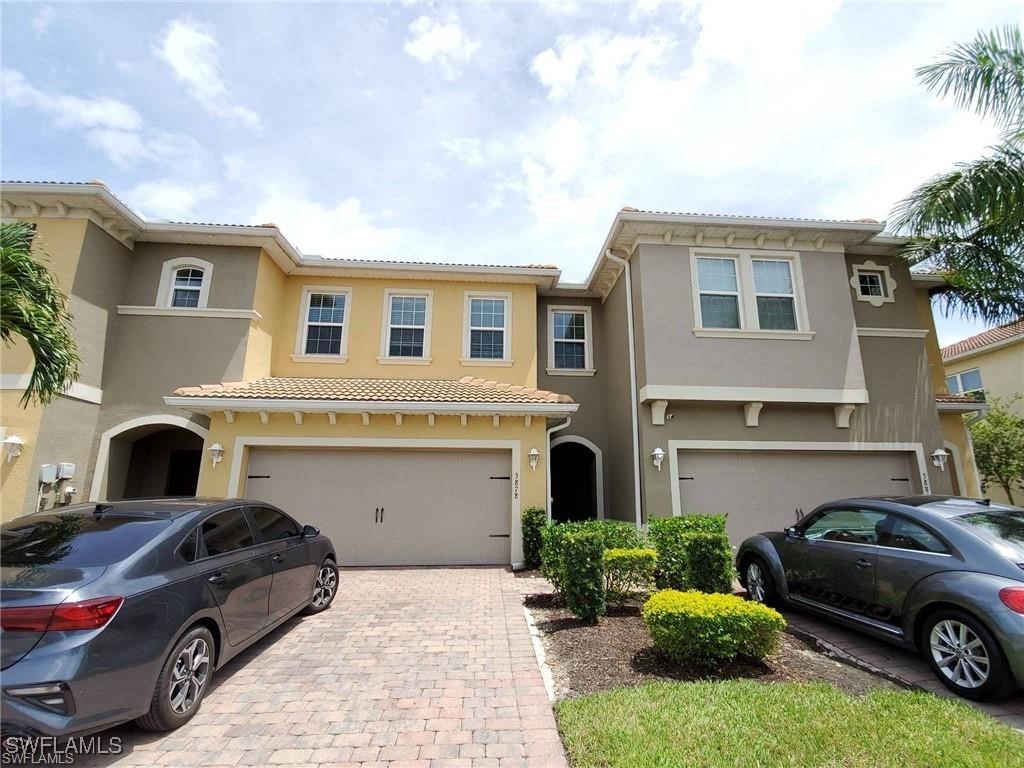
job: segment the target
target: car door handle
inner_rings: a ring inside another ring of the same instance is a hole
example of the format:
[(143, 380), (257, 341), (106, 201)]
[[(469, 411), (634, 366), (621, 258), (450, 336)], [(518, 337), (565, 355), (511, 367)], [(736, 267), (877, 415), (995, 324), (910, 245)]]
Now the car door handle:
[(229, 574), (225, 572), (218, 572), (209, 577), (207, 582), (215, 584), (224, 582), (228, 580)]
[(865, 569), (871, 567), (872, 563), (862, 558), (856, 561), (856, 564), (859, 569)]
[(285, 560), (285, 556), (282, 554), (274, 554), (271, 558), (273, 562), (278, 563), (279, 563)]

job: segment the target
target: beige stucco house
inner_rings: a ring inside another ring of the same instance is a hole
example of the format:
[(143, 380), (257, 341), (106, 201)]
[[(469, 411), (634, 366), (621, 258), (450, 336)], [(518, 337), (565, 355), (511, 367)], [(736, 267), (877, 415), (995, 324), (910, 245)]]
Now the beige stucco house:
[(20, 454), (2, 462), (3, 518), (74, 501), (170, 494), (258, 497), (273, 502), (333, 536), (344, 564), (520, 563), (519, 512), (528, 505), (547, 506), (554, 518), (605, 517), (637, 522), (687, 511), (728, 512), (733, 537), (787, 524), (821, 502), (845, 495), (978, 492), (962, 414), (979, 410), (976, 401), (947, 393), (927, 297), (938, 278), (911, 274), (896, 255), (901, 243), (875, 222), (753, 218), (619, 211), (585, 283), (566, 283), (552, 265), (488, 266), (321, 259), (302, 255), (277, 227), (145, 222), (101, 184), (4, 183), (0, 191), (3, 218), (31, 221), (70, 302), (83, 363), (80, 380), (47, 409), (19, 407), (32, 360), (18, 345), (3, 354), (0, 428), (23, 441)]

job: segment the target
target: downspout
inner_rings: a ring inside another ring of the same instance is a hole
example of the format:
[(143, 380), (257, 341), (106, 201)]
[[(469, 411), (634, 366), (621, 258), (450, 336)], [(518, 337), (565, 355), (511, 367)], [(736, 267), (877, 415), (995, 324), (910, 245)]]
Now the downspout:
[(564, 423), (551, 427), (546, 430), (546, 483), (547, 513), (548, 521), (551, 522), (551, 513), (553, 500), (551, 494), (551, 435), (555, 432), (562, 430), (570, 426), (572, 422), (571, 416), (568, 416)]
[(634, 323), (633, 301), (630, 271), (628, 261), (614, 255), (610, 249), (606, 249), (605, 255), (609, 260), (622, 266), (625, 276), (625, 283), (627, 311), (630, 382), (632, 413), (632, 432), (634, 459), (633, 463), (634, 479), (634, 491), (635, 523), (638, 529), (642, 526), (641, 509), (641, 501), (640, 472), (638, 404)]

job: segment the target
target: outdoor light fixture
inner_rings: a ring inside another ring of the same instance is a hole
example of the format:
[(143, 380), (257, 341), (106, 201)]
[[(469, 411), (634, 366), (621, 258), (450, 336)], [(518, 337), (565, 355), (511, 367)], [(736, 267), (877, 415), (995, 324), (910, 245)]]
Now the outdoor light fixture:
[(219, 442), (215, 442), (208, 449), (213, 465), (215, 466), (223, 460), (225, 450)]
[(659, 447), (657, 447), (651, 452), (651, 457), (658, 471), (661, 471), (663, 461), (666, 455), (665, 451)]
[(934, 465), (944, 472), (949, 454), (951, 453), (941, 448), (934, 451), (931, 455)]
[(528, 453), (529, 461), (532, 470), (535, 471), (537, 467), (539, 460), (540, 455), (538, 449), (532, 447)]
[(25, 443), (23, 439), (16, 435), (9, 435), (3, 439), (2, 443), (6, 456), (7, 463), (22, 455), (23, 447)]

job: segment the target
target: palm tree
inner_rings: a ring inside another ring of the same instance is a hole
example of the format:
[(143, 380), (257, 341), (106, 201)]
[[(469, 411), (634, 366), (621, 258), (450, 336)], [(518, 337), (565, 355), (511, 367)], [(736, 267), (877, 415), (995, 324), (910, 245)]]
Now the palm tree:
[(32, 253), (32, 242), (35, 232), (32, 225), (18, 222), (0, 224), (0, 334), (5, 346), (10, 347), (18, 336), (24, 339), (34, 355), (34, 365), (30, 379), (21, 400), (23, 406), (34, 400), (40, 404), (45, 404), (64, 391), (77, 379), (79, 358), (71, 331), (72, 318), (67, 309), (67, 298), (60, 290), (53, 275)]
[(917, 75), (927, 89), (941, 96), (951, 95), (957, 105), (994, 120), (1002, 132), (999, 144), (991, 148), (986, 156), (972, 162), (957, 164), (954, 169), (927, 181), (896, 206), (893, 226), (911, 236), (903, 255), (914, 264), (924, 263), (947, 278), (949, 286), (943, 290), (945, 310), (994, 324), (1012, 322), (1024, 317), (1024, 48), (1019, 27), (980, 33), (973, 41), (955, 46), (936, 62), (917, 70)]

